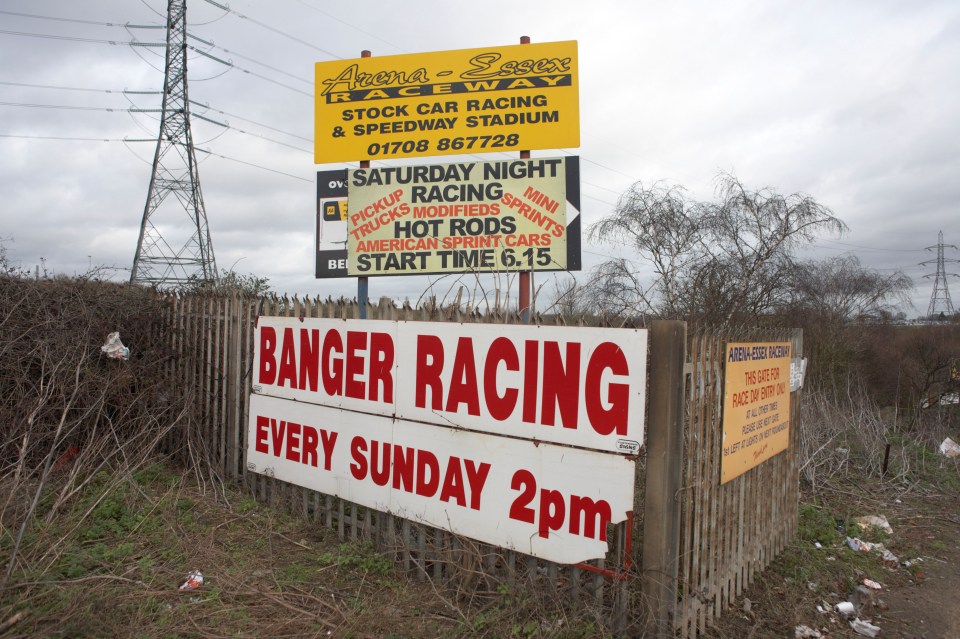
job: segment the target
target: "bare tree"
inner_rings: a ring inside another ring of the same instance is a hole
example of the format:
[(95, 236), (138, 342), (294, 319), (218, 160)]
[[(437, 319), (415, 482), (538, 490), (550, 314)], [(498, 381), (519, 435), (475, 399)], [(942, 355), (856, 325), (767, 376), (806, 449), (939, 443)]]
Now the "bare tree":
[(791, 299), (789, 303), (789, 309), (835, 321), (851, 320), (864, 317), (877, 316), (890, 312), (898, 305), (910, 303), (909, 294), (913, 286), (912, 280), (900, 270), (888, 275), (884, 275), (863, 266), (855, 255), (844, 255), (823, 260), (798, 263), (795, 267), (790, 285)]
[(728, 173), (717, 177), (717, 202), (702, 202), (690, 199), (682, 188), (656, 184), (651, 189), (637, 183), (621, 197), (613, 214), (589, 228), (592, 240), (625, 242), (653, 267), (654, 279), (647, 285), (629, 260), (609, 260), (595, 270), (598, 306), (620, 306), (626, 312), (650, 311), (660, 316), (702, 321), (718, 324), (754, 318), (779, 306), (786, 300), (795, 249), (811, 242), (822, 232), (842, 233), (847, 227), (827, 208), (803, 193), (784, 196), (771, 189), (749, 190)]

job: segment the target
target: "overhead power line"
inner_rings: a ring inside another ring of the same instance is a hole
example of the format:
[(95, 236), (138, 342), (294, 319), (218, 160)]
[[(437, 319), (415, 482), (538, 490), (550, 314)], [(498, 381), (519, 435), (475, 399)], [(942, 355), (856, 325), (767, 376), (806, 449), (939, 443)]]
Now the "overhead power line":
[(0, 81), (0, 85), (59, 90), (65, 90), (87, 92), (94, 92), (112, 94), (129, 94), (158, 95), (162, 93), (160, 90), (117, 90), (54, 85), (24, 83), (4, 81)]
[(313, 82), (275, 67), (259, 61), (253, 58), (219, 46), (212, 42), (198, 37), (188, 32), (188, 37), (199, 42), (233, 56), (246, 60), (263, 67), (296, 80), (300, 81), (310, 86), (313, 86)]
[(117, 27), (147, 29), (165, 29), (165, 25), (135, 25), (128, 23), (118, 23), (94, 21), (53, 16), (48, 16), (9, 11), (4, 10), (0, 10), (0, 14), (38, 19), (71, 23), (111, 27)]
[(60, 35), (4, 30), (0, 30), (0, 34), (47, 39), (101, 44), (134, 46), (141, 47), (166, 47), (166, 42), (160, 42), (122, 41)]
[[(73, 36), (68, 36), (4, 30), (0, 30), (0, 34), (68, 41), (115, 45), (124, 45), (134, 47), (151, 47), (166, 48), (166, 42), (119, 41)], [(226, 66), (272, 83), (313, 99), (313, 94), (273, 79), (240, 66), (232, 62), (220, 59), (191, 45), (186, 46), (193, 51)]]
[(277, 34), (315, 50), (326, 54), (338, 60), (343, 58), (327, 50), (317, 46), (310, 42), (304, 40), (245, 15), (233, 10), (227, 5), (221, 4), (212, 0), (206, 0), (204, 1), (226, 12), (234, 15), (241, 19), (246, 20)]
[(313, 139), (294, 133), (270, 126), (260, 122), (246, 118), (217, 109), (210, 107), (212, 106), (192, 100), (189, 102), (193, 105), (202, 107), (223, 115), (256, 125), (264, 128), (312, 143)]
[[(0, 134), (0, 138), (60, 141), (103, 142), (114, 143), (145, 142), (156, 143), (156, 138), (97, 138), (58, 136), (23, 135), (15, 134)], [(195, 151), (248, 166), (306, 182), (313, 182), (315, 177), (306, 178), (258, 164), (242, 160), (197, 147), (193, 147)]]
[[(0, 81), (0, 85), (57, 90), (67, 90), (72, 91), (127, 95), (162, 95), (161, 91), (157, 90), (101, 89), (102, 88), (81, 87)], [(268, 125), (264, 123), (211, 107), (207, 104), (190, 99), (191, 104), (213, 111), (222, 115), (253, 124), (260, 127), (312, 143), (314, 139)], [(10, 106), (18, 105), (27, 106), (27, 103), (10, 103)]]
[[(91, 106), (46, 104), (36, 103), (6, 102), (0, 100), (0, 106), (32, 108), (111, 112), (146, 113), (161, 113), (163, 109), (132, 107), (118, 108)], [(217, 121), (199, 114), (192, 114), (197, 118), (221, 127), (264, 140), (306, 153), (312, 153), (312, 151), (283, 142), (270, 137), (244, 130), (226, 123)]]
[(50, 104), (32, 103), (10, 102), (0, 101), (0, 106), (32, 108), (54, 109), (73, 110), (95, 111), (114, 112), (124, 112), (132, 110), (128, 107), (118, 108), (88, 106), (72, 105), (60, 105)]
[(14, 134), (0, 134), (0, 138), (27, 139), (64, 141), (84, 141), (107, 142), (151, 142), (155, 143), (156, 139), (114, 138), (75, 137), (67, 136), (46, 136), (36, 135)]

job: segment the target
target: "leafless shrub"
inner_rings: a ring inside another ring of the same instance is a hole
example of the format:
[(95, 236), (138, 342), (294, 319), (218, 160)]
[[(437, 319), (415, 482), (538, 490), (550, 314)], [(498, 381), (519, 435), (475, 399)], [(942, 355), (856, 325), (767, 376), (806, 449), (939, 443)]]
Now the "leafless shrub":
[[(7, 496), (0, 506), (0, 534), (12, 543), (5, 557), (3, 584), (20, 568), (32, 563), (38, 569), (56, 556), (57, 543), (31, 547), (25, 554), (24, 537), (33, 522), (41, 519), (48, 523), (102, 470), (110, 470), (111, 480), (101, 487), (104, 496), (150, 460), (162, 444), (182, 440), (168, 435), (184, 421), (186, 406), (165, 383), (166, 354), (161, 334), (162, 300), (149, 290), (80, 279), (28, 280), (0, 276), (0, 419), (6, 425), (0, 438), (0, 485)], [(129, 361), (109, 359), (99, 349), (109, 332), (118, 331), (131, 350)]]
[[(883, 477), (886, 448), (894, 431), (894, 424), (884, 417), (862, 385), (851, 381), (848, 386), (846, 396), (839, 397), (816, 390), (809, 391), (804, 405), (803, 426), (800, 432), (800, 461), (802, 478), (814, 492), (834, 478), (865, 473), (870, 476)], [(902, 462), (888, 468), (895, 468), (895, 475), (886, 474), (887, 479), (901, 477), (909, 472), (909, 462), (904, 458)]]

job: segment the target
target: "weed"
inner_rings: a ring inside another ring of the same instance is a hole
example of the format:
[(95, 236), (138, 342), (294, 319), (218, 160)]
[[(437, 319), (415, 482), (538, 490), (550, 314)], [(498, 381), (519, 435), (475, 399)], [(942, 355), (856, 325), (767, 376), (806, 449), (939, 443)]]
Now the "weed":
[(394, 565), (391, 559), (377, 554), (371, 543), (341, 543), (338, 548), (336, 553), (324, 553), (319, 558), (320, 563), (327, 565), (333, 564), (348, 570), (353, 569), (380, 576), (387, 576), (393, 569)]
[(247, 513), (255, 510), (259, 507), (258, 502), (254, 499), (250, 497), (245, 497), (238, 503), (236, 507), (236, 511), (241, 514)]

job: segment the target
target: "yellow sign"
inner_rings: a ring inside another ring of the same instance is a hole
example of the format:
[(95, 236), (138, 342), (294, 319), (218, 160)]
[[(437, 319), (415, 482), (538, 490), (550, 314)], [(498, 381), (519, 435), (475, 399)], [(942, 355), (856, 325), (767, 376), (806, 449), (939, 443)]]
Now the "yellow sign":
[(721, 476), (722, 483), (728, 482), (789, 447), (791, 343), (729, 343), (726, 348)]
[(516, 271), (521, 270), (562, 270), (568, 267), (567, 225), (579, 213), (569, 201), (578, 202), (579, 175), (576, 157), (358, 169), (348, 172), (347, 275), (414, 275), (431, 273)]
[(579, 147), (579, 103), (576, 41), (569, 41), (320, 62), (315, 65), (315, 162), (319, 163), (556, 148)]

